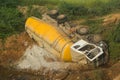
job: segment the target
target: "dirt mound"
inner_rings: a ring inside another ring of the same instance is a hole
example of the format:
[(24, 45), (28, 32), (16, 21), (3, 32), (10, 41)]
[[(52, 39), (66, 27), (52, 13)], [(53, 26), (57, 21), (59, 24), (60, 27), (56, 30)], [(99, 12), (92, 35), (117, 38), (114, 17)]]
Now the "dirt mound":
[(111, 14), (104, 17), (103, 16), (104, 21), (103, 19), (103, 25), (105, 26), (111, 24), (118, 24), (120, 21), (120, 13), (116, 13), (118, 14)]
[(36, 45), (31, 46), (33, 47), (28, 47), (25, 52), (25, 53), (21, 58), (21, 59), (18, 63), (17, 65), (19, 69), (26, 69), (39, 70), (44, 67), (45, 68), (48, 70), (54, 70), (58, 71), (63, 70), (69, 70), (67, 69), (74, 70), (78, 70), (80, 66), (80, 65), (76, 63), (68, 62), (59, 61), (56, 56), (49, 52), (45, 50), (45, 49), (38, 46)]
[(120, 80), (120, 75), (119, 75), (113, 80)]
[(28, 33), (22, 32), (24, 33), (14, 35), (9, 37), (4, 41), (1, 40), (0, 45), (0, 64), (6, 64), (7, 63), (8, 64), (14, 62), (20, 58), (23, 54), (23, 53), (27, 47), (33, 44), (33, 42), (29, 37), (27, 34)]

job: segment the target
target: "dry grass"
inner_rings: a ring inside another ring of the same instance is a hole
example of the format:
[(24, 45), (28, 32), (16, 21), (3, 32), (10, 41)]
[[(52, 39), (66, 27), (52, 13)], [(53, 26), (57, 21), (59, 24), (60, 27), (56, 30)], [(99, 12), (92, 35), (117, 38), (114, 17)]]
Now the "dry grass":
[(115, 13), (117, 14), (111, 14), (104, 17), (102, 18), (104, 18), (103, 23), (104, 26), (111, 24), (118, 24), (120, 20), (120, 13)]

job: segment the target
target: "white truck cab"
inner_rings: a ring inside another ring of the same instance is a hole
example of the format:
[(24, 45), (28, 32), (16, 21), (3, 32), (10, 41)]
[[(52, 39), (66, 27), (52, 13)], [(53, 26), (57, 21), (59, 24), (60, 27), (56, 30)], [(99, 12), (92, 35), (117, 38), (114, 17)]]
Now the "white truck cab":
[(71, 48), (71, 49), (79, 54), (83, 54), (89, 61), (93, 61), (94, 60), (104, 53), (102, 48), (98, 46), (94, 45), (96, 44), (89, 43), (82, 39), (72, 45)]

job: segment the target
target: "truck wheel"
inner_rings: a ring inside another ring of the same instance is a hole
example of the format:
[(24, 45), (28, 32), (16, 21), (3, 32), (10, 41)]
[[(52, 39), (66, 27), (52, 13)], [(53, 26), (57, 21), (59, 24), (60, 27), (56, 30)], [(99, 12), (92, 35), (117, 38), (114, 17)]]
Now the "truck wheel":
[(52, 10), (47, 13), (47, 14), (54, 19), (56, 19), (59, 13), (58, 14), (58, 10)]
[(58, 16), (57, 19), (58, 24), (59, 24), (63, 23), (67, 21), (67, 17), (63, 14), (62, 14)]
[(80, 28), (76, 30), (77, 33), (82, 35), (86, 35), (88, 32), (88, 28), (84, 27), (80, 27)]
[(97, 34), (93, 36), (93, 40), (96, 44), (97, 43), (99, 42), (103, 40), (102, 39), (101, 35)]

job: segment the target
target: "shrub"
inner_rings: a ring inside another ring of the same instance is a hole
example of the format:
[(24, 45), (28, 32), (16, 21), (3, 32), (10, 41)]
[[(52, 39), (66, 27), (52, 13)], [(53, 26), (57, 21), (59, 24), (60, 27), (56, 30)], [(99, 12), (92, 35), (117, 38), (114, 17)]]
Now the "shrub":
[(80, 17), (81, 16), (85, 15), (87, 11), (87, 8), (83, 7), (85, 6), (80, 5), (76, 5), (68, 3), (63, 2), (59, 5), (59, 9), (60, 13), (64, 13), (68, 15), (69, 19), (75, 19)]
[(100, 19), (96, 19), (98, 20), (85, 20), (87, 21), (81, 24), (86, 25), (90, 26), (89, 27), (89, 33), (92, 34), (100, 34), (103, 30), (102, 26), (101, 28), (102, 20)]
[(110, 55), (110, 59), (114, 61), (116, 61), (120, 59), (120, 53), (119, 55), (120, 51), (120, 42), (115, 40), (119, 40), (120, 38), (119, 36), (120, 32), (120, 24), (116, 25), (112, 25), (113, 27), (106, 32), (104, 32), (108, 34), (105, 36), (107, 43), (108, 41)]
[(111, 12), (112, 9), (109, 3), (110, 2), (106, 3), (101, 1), (95, 1), (91, 7), (89, 8), (88, 9), (88, 15), (93, 16), (101, 16), (106, 14), (110, 12)]
[(20, 3), (22, 5), (26, 5), (24, 6), (28, 5), (26, 6), (35, 5), (43, 5), (47, 3), (49, 1), (45, 0), (21, 0)]
[(110, 3), (110, 6), (114, 9), (112, 10), (120, 9), (120, 0), (110, 0), (109, 5)]
[(7, 7), (11, 8), (12, 6), (12, 8), (17, 6), (18, 4), (19, 6), (20, 0), (0, 0), (0, 7)]
[(117, 61), (120, 60), (120, 53), (119, 55), (120, 51), (120, 44), (113, 41), (110, 41), (109, 44), (109, 48), (110, 56), (111, 60)]
[(116, 28), (114, 32), (114, 36), (113, 34), (114, 38), (115, 43), (116, 42), (120, 42), (120, 23), (119, 23)]
[[(78, 18), (82, 16), (91, 16), (92, 17), (97, 16), (101, 16), (109, 13), (118, 9), (120, 9), (120, 1), (118, 0), (111, 0), (107, 2), (104, 2), (100, 0), (99, 1), (95, 0), (97, 1), (93, 1), (92, 3), (88, 3), (89, 4), (91, 5), (87, 6), (84, 4), (85, 5), (78, 3), (79, 4), (74, 4), (66, 2), (61, 2), (59, 6), (59, 9), (61, 13), (64, 13), (68, 15), (69, 17), (69, 19), (74, 19)], [(87, 2), (85, 3), (87, 4)]]
[(40, 8), (34, 8), (31, 6), (29, 6), (29, 9), (27, 13), (27, 17), (34, 16), (38, 18), (42, 18), (42, 15), (39, 9)]
[(22, 14), (15, 8), (13, 8), (1, 7), (0, 10), (0, 20), (1, 18), (0, 23), (0, 38), (3, 38), (8, 36), (14, 33), (23, 31), (24, 29), (24, 25), (23, 21), (24, 23), (24, 18)]

